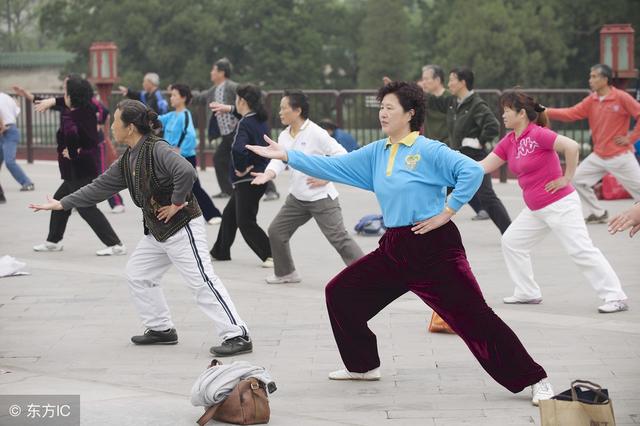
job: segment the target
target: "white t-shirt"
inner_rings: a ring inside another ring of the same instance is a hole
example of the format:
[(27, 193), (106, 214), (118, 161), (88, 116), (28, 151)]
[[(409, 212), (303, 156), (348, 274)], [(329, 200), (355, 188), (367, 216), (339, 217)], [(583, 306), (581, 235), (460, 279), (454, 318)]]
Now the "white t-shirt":
[[(288, 150), (293, 149), (308, 155), (322, 155), (327, 156), (342, 155), (348, 153), (342, 145), (341, 145), (322, 128), (307, 118), (295, 138), (291, 137), (290, 126), (285, 129), (278, 137), (278, 142), (284, 149)], [(314, 188), (311, 188), (306, 181), (309, 176), (301, 172), (294, 169), (291, 176), (290, 193), (297, 199), (303, 201), (315, 201), (329, 197), (333, 199), (337, 198), (339, 194), (335, 187), (331, 182), (326, 185)], [(279, 160), (271, 160), (265, 171), (270, 169), (277, 175), (286, 168), (286, 164)]]
[(16, 124), (16, 119), (20, 112), (20, 109), (14, 99), (5, 93), (0, 91), (0, 117), (5, 125), (12, 124)]

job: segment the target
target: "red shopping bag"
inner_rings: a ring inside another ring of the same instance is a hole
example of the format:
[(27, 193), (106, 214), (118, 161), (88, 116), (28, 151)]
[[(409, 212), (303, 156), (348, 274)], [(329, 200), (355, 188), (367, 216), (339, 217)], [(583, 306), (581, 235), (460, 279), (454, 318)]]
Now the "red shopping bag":
[(602, 182), (602, 198), (606, 200), (627, 199), (632, 197), (616, 179), (612, 174), (608, 174), (603, 177)]

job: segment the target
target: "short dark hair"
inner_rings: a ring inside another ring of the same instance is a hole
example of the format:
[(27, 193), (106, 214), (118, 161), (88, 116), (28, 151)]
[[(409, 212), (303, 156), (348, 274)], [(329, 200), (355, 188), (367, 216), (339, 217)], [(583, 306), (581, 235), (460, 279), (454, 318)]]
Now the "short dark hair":
[(591, 67), (591, 71), (595, 71), (599, 73), (599, 74), (607, 79), (607, 83), (608, 85), (612, 85), (613, 81), (613, 71), (611, 67), (609, 65), (605, 64), (597, 64)]
[(321, 127), (326, 130), (329, 130), (334, 131), (337, 129), (337, 125), (330, 119), (328, 118), (324, 118), (318, 123), (320, 127)]
[(450, 74), (455, 74), (459, 81), (465, 81), (467, 90), (473, 90), (474, 82), (474, 73), (470, 68), (466, 67), (456, 67), (450, 70)]
[(232, 69), (232, 65), (230, 61), (226, 58), (222, 58), (215, 62), (214, 65), (218, 70), (223, 72), (225, 76), (225, 78), (229, 78), (231, 77)]
[(427, 70), (431, 70), (433, 78), (438, 78), (442, 84), (446, 83), (445, 82), (445, 76), (443, 68), (438, 65), (434, 64), (428, 64), (422, 67), (423, 72)]
[(415, 82), (394, 81), (384, 86), (378, 90), (377, 99), (380, 103), (387, 94), (394, 94), (398, 99), (400, 104), (405, 112), (407, 112), (413, 109), (414, 113), (409, 123), (411, 131), (419, 131), (424, 121), (425, 115), (425, 98), (424, 91)]
[(176, 83), (171, 85), (171, 90), (175, 90), (179, 93), (181, 97), (185, 98), (185, 105), (189, 105), (193, 97), (189, 86), (184, 84), (178, 83)]
[(283, 96), (288, 98), (288, 103), (292, 109), (301, 109), (301, 117), (308, 120), (309, 112), (309, 104), (308, 97), (303, 91), (295, 89), (297, 90), (285, 90)]
[(71, 74), (67, 79), (66, 84), (66, 92), (70, 99), (71, 106), (75, 108), (81, 108), (86, 107), (92, 104), (93, 89), (90, 83), (86, 80), (75, 74)]

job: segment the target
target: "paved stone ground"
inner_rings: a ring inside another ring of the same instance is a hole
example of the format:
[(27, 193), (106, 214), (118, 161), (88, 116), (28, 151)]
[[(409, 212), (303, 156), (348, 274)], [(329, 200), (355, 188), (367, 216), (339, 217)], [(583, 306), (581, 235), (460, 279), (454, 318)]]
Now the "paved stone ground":
[[(129, 343), (129, 336), (143, 331), (129, 298), (123, 273), (126, 257), (98, 258), (94, 253), (102, 245), (76, 213), (71, 216), (61, 253), (34, 253), (31, 247), (47, 238), (48, 213), (33, 213), (26, 208), (28, 202), (44, 200), (60, 183), (56, 164), (40, 162), (24, 167), (36, 184), (37, 191), (22, 194), (4, 167), (0, 176), (9, 203), (1, 206), (0, 255), (9, 254), (27, 262), (31, 276), (0, 278), (0, 394), (80, 394), (82, 425), (192, 425), (202, 412), (188, 403), (192, 382), (211, 360), (207, 349), (218, 341), (211, 325), (195, 304), (175, 269), (166, 274), (163, 284), (180, 337), (179, 345), (164, 347), (136, 347)], [(228, 288), (239, 310), (251, 328), (255, 351), (240, 358), (269, 368), (280, 389), (271, 396), (272, 425), (519, 425), (539, 423), (539, 410), (530, 404), (528, 391), (513, 395), (494, 382), (481, 368), (458, 337), (425, 332), (430, 309), (411, 294), (403, 296), (370, 322), (380, 344), (383, 378), (380, 382), (334, 382), (326, 379), (327, 372), (342, 366), (326, 314), (323, 290), (326, 282), (344, 266), (313, 222), (302, 227), (291, 241), (297, 267), (304, 280), (301, 284), (272, 286), (262, 282), (268, 273), (238, 235), (231, 262), (217, 262), (213, 266)], [(546, 369), (557, 392), (566, 389), (573, 378), (589, 379), (609, 388), (619, 425), (640, 424), (640, 293), (638, 258), (640, 238), (630, 239), (625, 235), (609, 236), (604, 225), (590, 226), (591, 236), (617, 270), (631, 300), (631, 311), (610, 315), (597, 314), (598, 299), (552, 235), (534, 250), (535, 273), (544, 290), (545, 302), (537, 306), (506, 306), (500, 300), (513, 291), (500, 252), (499, 231), (489, 222), (472, 222), (472, 210), (466, 206), (456, 217), (473, 268), (489, 304), (513, 328), (536, 360)], [(342, 209), (349, 229), (363, 215), (378, 211), (373, 194), (340, 185)], [(140, 215), (126, 195), (127, 212), (107, 216), (131, 252), (141, 236)], [(516, 183), (494, 184), (513, 218), (523, 205)], [(283, 202), (262, 202), (259, 219), (265, 229)], [(211, 193), (217, 192), (211, 168), (200, 177)], [(376, 247), (377, 238), (355, 237), (366, 252)], [(629, 205), (629, 201), (607, 202), (610, 213), (617, 213)], [(286, 193), (288, 179), (285, 175), (278, 182), (279, 191)], [(217, 235), (217, 227), (208, 227), (210, 246)]]

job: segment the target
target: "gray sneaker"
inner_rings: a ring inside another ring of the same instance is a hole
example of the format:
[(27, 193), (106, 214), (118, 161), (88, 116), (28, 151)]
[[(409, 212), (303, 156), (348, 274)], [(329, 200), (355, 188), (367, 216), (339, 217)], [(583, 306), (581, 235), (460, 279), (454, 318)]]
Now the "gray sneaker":
[(280, 194), (277, 192), (272, 191), (264, 194), (263, 199), (263, 201), (270, 201), (277, 200), (280, 198)]
[(489, 214), (485, 210), (481, 210), (479, 211), (478, 211), (477, 215), (471, 218), (473, 219), (470, 220), (476, 221), (489, 220), (490, 218)]
[(585, 217), (585, 222), (588, 224), (598, 224), (607, 223), (609, 218), (608, 211), (605, 210), (604, 214), (600, 216), (598, 216), (592, 213), (586, 219)]
[(252, 352), (252, 340), (248, 337), (237, 336), (226, 340), (222, 342), (221, 346), (214, 346), (210, 348), (210, 353), (216, 356), (223, 357), (237, 355)]
[(177, 333), (175, 328), (173, 328), (163, 331), (156, 331), (147, 329), (143, 335), (141, 335), (130, 337), (133, 344), (140, 345), (150, 345), (154, 344), (169, 345), (173, 345), (178, 343), (178, 338)]

